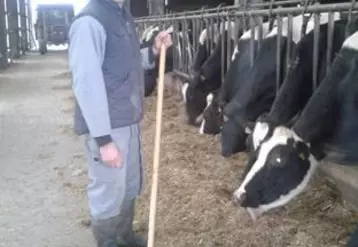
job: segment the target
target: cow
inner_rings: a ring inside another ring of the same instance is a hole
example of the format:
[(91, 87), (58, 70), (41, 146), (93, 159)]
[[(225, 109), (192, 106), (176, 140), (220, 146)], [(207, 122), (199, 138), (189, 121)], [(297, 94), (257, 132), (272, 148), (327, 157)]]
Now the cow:
[[(324, 158), (342, 165), (356, 165), (358, 161), (357, 149), (358, 143), (358, 136), (356, 132), (358, 125), (356, 120), (358, 113), (357, 100), (358, 88), (358, 32), (358, 20), (350, 29), (350, 35), (344, 42), (339, 52), (335, 57), (327, 74), (311, 97), (300, 115), (290, 128), (282, 125), (274, 126), (266, 126), (269, 134), (258, 145), (253, 156), (253, 164), (240, 186), (233, 194), (234, 203), (246, 209), (252, 219), (255, 220), (266, 212), (283, 206), (298, 196), (307, 186), (320, 163)], [(349, 246), (357, 242), (357, 232), (350, 241)]]
[[(276, 96), (276, 91), (281, 85), (285, 76), (286, 59), (289, 59), (293, 56), (286, 57), (287, 44), (289, 41), (293, 51), (295, 51), (297, 45), (301, 38), (301, 29), (303, 22), (303, 16), (300, 15), (293, 18), (292, 35), (292, 40), (288, 40), (288, 18), (283, 19), (282, 24), (282, 37), (279, 48), (277, 44), (278, 35), (278, 28), (276, 27), (266, 36), (256, 57), (254, 65), (249, 72), (249, 76), (230, 102), (224, 106), (223, 111), (224, 120), (221, 131), (221, 153), (224, 157), (228, 157), (235, 153), (245, 151), (247, 146), (245, 142), (247, 135), (245, 132), (245, 123), (249, 121), (254, 122), (262, 114), (269, 111)], [(313, 29), (314, 25), (313, 18), (309, 19), (305, 32), (306, 33)], [(328, 23), (328, 13), (321, 13), (320, 24)], [(278, 61), (275, 58), (277, 53), (279, 54), (281, 63), (277, 72)], [(334, 15), (335, 20), (340, 18), (339, 12)]]
[[(201, 91), (196, 92), (192, 90), (188, 90), (189, 85), (190, 81), (185, 81), (181, 88), (182, 97), (185, 105), (186, 111), (188, 118), (188, 124), (197, 125), (196, 118), (202, 111), (202, 109), (206, 107), (202, 105), (202, 100), (205, 96), (205, 94), (200, 92)], [(208, 49), (208, 41), (207, 28), (204, 28), (201, 32), (199, 38), (198, 50), (194, 57), (193, 62), (190, 67), (191, 73), (195, 73), (195, 72), (200, 70), (200, 68), (205, 61), (209, 57), (210, 53)], [(190, 94), (193, 93), (193, 95)]]
[[(312, 30), (299, 42), (288, 73), (273, 103), (269, 113), (259, 117), (254, 128), (250, 127), (254, 131), (252, 134), (253, 147), (255, 150), (258, 145), (265, 137), (268, 124), (277, 125), (283, 125), (290, 127), (291, 125), (299, 115), (300, 111), (304, 108), (313, 92), (314, 86), (313, 75), (314, 45), (314, 40), (315, 32)], [(326, 63), (327, 38), (329, 23), (320, 24), (318, 36), (318, 45), (317, 58), (318, 66), (315, 77), (317, 78), (317, 87), (323, 79), (326, 72)], [(331, 54), (338, 53), (345, 39), (345, 28), (347, 24), (347, 20), (338, 20), (334, 22), (334, 27), (332, 38)], [(329, 62), (333, 59), (332, 55)]]
[[(200, 134), (210, 134), (215, 135), (219, 133), (222, 122), (222, 111), (221, 107), (232, 99), (233, 96), (240, 87), (240, 83), (247, 74), (247, 72), (250, 68), (250, 56), (251, 50), (249, 49), (251, 40), (250, 39), (252, 31), (250, 28), (249, 30), (243, 33), (234, 49), (231, 60), (233, 60), (228, 70), (223, 83), (220, 88), (219, 92), (215, 95), (212, 93), (207, 94), (207, 98), (212, 100), (207, 100), (207, 104), (203, 113), (203, 119), (199, 131)], [(257, 25), (254, 29), (253, 53), (255, 53), (258, 48), (259, 40), (259, 28)], [(270, 22), (265, 22), (262, 26), (262, 38), (264, 38), (269, 31)]]
[[(185, 105), (186, 113), (188, 117), (188, 124), (196, 126), (199, 126), (202, 120), (202, 113), (206, 105), (206, 97), (208, 93), (218, 89), (221, 85), (221, 74), (223, 69), (225, 70), (226, 62), (222, 68), (221, 64), (222, 42), (224, 42), (224, 53), (227, 53), (227, 38), (233, 43), (233, 35), (230, 37), (227, 36), (228, 22), (225, 22), (225, 30), (223, 35), (217, 35), (214, 41), (214, 51), (204, 60), (203, 57), (208, 55), (209, 51), (206, 50), (207, 35), (207, 31), (203, 30), (199, 39), (199, 50), (193, 64), (192, 69), (194, 72), (193, 80), (186, 82), (182, 85), (182, 92)], [(230, 21), (231, 29), (233, 30), (234, 23)], [(223, 26), (223, 23), (219, 24)], [(203, 60), (204, 62), (200, 64)]]

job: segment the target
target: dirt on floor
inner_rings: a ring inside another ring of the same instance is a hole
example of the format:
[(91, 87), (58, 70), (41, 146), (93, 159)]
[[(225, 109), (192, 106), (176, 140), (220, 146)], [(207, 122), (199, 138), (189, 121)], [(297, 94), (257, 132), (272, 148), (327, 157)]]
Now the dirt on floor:
[[(82, 139), (74, 135), (72, 129), (73, 99), (70, 83), (70, 76), (65, 52), (50, 52), (44, 56), (30, 54), (0, 74), (0, 189), (0, 246), (13, 247), (56, 247), (95, 246), (87, 223), (88, 215), (85, 187), (87, 182), (87, 171)], [(343, 247), (349, 233), (358, 221), (358, 214), (344, 208), (337, 192), (327, 182), (320, 180), (314, 181), (308, 190), (292, 203), (281, 213), (268, 214), (253, 224), (244, 210), (234, 207), (230, 199), (232, 191), (238, 186), (238, 178), (243, 169), (245, 154), (226, 159), (220, 156), (220, 146), (218, 137), (199, 135), (197, 129), (183, 123), (183, 108), (180, 93), (165, 93), (164, 104), (159, 182), (156, 223), (156, 247), (186, 247), (197, 246), (210, 247), (214, 246), (233, 247)], [(143, 124), (143, 138), (147, 177), (147, 184), (140, 199), (134, 226), (136, 230), (146, 234), (148, 224), (156, 111), (156, 98), (155, 94), (145, 100), (146, 115)]]

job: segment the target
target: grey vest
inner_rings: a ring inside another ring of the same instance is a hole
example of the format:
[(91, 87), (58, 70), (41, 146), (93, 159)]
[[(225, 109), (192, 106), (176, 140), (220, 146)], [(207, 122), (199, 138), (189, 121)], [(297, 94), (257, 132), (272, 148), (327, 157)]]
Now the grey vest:
[[(74, 21), (83, 16), (91, 16), (97, 19), (105, 29), (107, 38), (106, 40), (105, 55), (102, 68), (107, 94), (111, 127), (113, 129), (133, 124), (139, 122), (142, 118), (143, 114), (144, 84), (144, 78), (141, 60), (139, 38), (136, 32), (135, 25), (132, 16), (127, 8), (121, 8), (115, 4), (112, 0), (90, 0), (83, 10), (76, 16)], [(89, 132), (87, 125), (79, 107), (76, 101), (75, 109), (74, 130), (77, 135), (85, 134)]]

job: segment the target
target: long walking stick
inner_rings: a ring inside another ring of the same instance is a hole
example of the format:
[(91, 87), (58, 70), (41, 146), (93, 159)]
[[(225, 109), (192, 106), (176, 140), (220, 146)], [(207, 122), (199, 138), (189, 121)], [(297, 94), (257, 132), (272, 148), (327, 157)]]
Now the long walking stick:
[(154, 148), (153, 169), (152, 184), (150, 206), (149, 224), (148, 239), (148, 247), (154, 247), (155, 223), (156, 208), (156, 204), (158, 185), (158, 171), (160, 159), (160, 146), (161, 136), (162, 114), (164, 82), (165, 63), (166, 57), (166, 49), (164, 45), (161, 48), (159, 64), (159, 72), (158, 85), (157, 96), (156, 123), (155, 144)]

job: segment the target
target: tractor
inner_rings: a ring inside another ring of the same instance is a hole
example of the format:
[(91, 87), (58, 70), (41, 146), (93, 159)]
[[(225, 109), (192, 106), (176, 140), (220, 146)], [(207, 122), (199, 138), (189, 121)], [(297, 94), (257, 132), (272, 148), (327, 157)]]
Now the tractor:
[(38, 4), (36, 9), (37, 11), (37, 19), (34, 25), (35, 31), (35, 36), (39, 46), (39, 51), (41, 55), (47, 53), (47, 45), (63, 45), (68, 44), (68, 31), (74, 17), (74, 6), (71, 4)]

